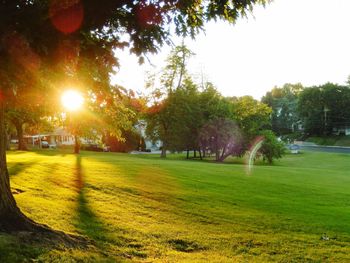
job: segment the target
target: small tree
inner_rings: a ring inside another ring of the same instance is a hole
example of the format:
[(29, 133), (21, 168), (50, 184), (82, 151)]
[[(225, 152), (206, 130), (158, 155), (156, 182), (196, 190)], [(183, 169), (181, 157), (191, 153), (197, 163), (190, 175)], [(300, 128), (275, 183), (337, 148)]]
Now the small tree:
[(221, 162), (225, 160), (228, 156), (233, 155), (237, 155), (241, 153), (242, 149), (242, 136), (238, 127), (234, 121), (229, 119), (213, 119), (204, 125), (200, 133), (200, 141), (205, 143), (206, 146), (209, 147), (210, 151), (215, 153), (216, 161)]
[(146, 129), (146, 133), (148, 137), (153, 141), (162, 140), (162, 148), (161, 157), (164, 158), (166, 157), (166, 152), (171, 141), (172, 141), (173, 135), (171, 132), (171, 126), (176, 120), (173, 115), (173, 111), (169, 105), (168, 98), (158, 103), (154, 104), (153, 106), (149, 108), (146, 114), (147, 125)]
[(278, 159), (282, 157), (285, 153), (285, 146), (282, 141), (281, 143), (272, 131), (269, 130), (265, 130), (259, 133), (261, 134), (259, 135), (263, 136), (264, 140), (260, 149), (259, 152), (262, 156), (263, 157), (263, 161), (267, 161), (270, 165), (271, 163), (272, 165), (273, 159)]
[[(166, 157), (166, 150), (180, 150), (189, 149), (189, 143), (183, 139), (188, 137), (192, 129), (188, 124), (193, 122), (189, 120), (195, 114), (190, 106), (194, 106), (189, 99), (195, 99), (196, 87), (192, 82), (187, 72), (186, 68), (187, 60), (194, 54), (183, 44), (174, 48), (167, 59), (167, 64), (163, 70), (160, 79), (160, 88), (155, 88), (152, 93), (154, 103), (148, 110), (146, 115), (147, 123), (146, 133), (148, 137), (154, 141), (158, 140), (162, 140), (162, 150), (161, 157)], [(154, 87), (154, 79), (150, 79), (148, 85)], [(195, 138), (192, 138), (191, 142), (195, 142)], [(184, 134), (188, 135), (185, 138)]]

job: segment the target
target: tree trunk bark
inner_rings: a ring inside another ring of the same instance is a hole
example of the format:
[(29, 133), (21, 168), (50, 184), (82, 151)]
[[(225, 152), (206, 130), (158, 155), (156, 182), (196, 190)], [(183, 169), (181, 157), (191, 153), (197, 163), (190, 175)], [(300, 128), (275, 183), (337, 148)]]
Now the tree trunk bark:
[(181, 85), (182, 80), (184, 73), (185, 69), (185, 65), (186, 55), (184, 51), (182, 53), (182, 61), (180, 65), (180, 74), (178, 83), (177, 87), (178, 89)]
[(166, 158), (166, 150), (163, 146), (161, 153), (161, 158)]
[(226, 147), (225, 145), (222, 151), (220, 159), (222, 159), (225, 155)]
[(39, 149), (42, 149), (42, 139), (40, 134), (38, 137), (38, 145)]
[[(6, 152), (6, 141), (7, 141), (5, 129), (5, 108), (4, 101), (0, 99), (0, 232), (12, 233), (15, 232), (30, 232), (28, 233), (40, 234), (35, 238), (42, 238), (46, 245), (48, 240), (50, 240), (56, 244), (59, 242), (69, 246), (74, 247), (76, 243), (87, 244), (89, 243), (83, 238), (68, 235), (63, 232), (53, 230), (47, 226), (42, 224), (39, 224), (30, 219), (22, 213), (18, 207), (11, 191), (10, 184), (9, 175), (7, 167)], [(29, 239), (33, 235), (28, 235)]]
[(166, 158), (166, 144), (167, 143), (163, 142), (161, 153), (161, 158)]
[(15, 121), (17, 122), (14, 122), (17, 133), (18, 141), (18, 150), (25, 150), (23, 151), (27, 150), (26, 144), (25, 144), (23, 136), (23, 123), (20, 123), (19, 121)]
[(218, 145), (218, 140), (216, 139), (215, 147), (215, 151), (216, 161), (218, 161), (220, 157), (220, 151)]
[(15, 231), (32, 230), (41, 228), (43, 229), (45, 228), (35, 223), (22, 214), (18, 207), (11, 191), (10, 184), (9, 175), (7, 167), (6, 152), (6, 147), (7, 141), (5, 129), (5, 108), (4, 101), (0, 100), (0, 231), (10, 232)]
[(194, 148), (194, 158), (196, 158), (196, 150)]
[(230, 154), (226, 154), (222, 156), (216, 161), (220, 162), (223, 162), (229, 155)]
[(79, 137), (76, 135), (74, 135), (75, 144), (74, 147), (74, 154), (79, 154), (80, 152), (80, 148)]
[(5, 133), (6, 143), (5, 141), (6, 145), (6, 150), (10, 150), (10, 136), (6, 128), (5, 129)]
[(189, 159), (189, 149), (187, 149), (187, 152), (186, 159)]
[(202, 153), (200, 147), (198, 151), (199, 153), (200, 160), (202, 160)]

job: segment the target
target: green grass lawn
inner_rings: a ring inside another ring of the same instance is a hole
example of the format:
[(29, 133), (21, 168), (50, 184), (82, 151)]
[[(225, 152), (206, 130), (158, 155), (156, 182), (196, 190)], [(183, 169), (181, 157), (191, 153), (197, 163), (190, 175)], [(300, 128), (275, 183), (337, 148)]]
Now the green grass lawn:
[[(19, 206), (29, 217), (52, 228), (74, 234), (83, 235), (95, 242), (87, 248), (81, 249), (52, 248), (18, 241), (16, 236), (0, 234), (0, 262), (98, 262), (272, 262), (339, 262), (350, 261), (350, 155), (342, 154), (306, 152), (299, 155), (288, 155), (273, 166), (261, 165), (254, 167), (250, 175), (246, 175), (246, 166), (238, 162), (221, 164), (181, 159), (177, 154), (166, 160), (161, 160), (158, 156), (84, 152), (79, 156), (63, 152), (48, 150), (33, 152), (9, 152), (8, 157), (11, 183)], [(321, 239), (325, 234), (329, 240)]]

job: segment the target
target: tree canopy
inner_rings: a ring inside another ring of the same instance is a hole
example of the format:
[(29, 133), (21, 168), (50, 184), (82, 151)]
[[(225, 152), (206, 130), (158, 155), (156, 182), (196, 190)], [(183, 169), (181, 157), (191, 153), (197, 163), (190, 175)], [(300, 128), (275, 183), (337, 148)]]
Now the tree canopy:
[(303, 91), (303, 86), (300, 84), (286, 84), (281, 87), (274, 87), (271, 91), (267, 92), (263, 98), (262, 97), (262, 102), (270, 106), (272, 109), (271, 121), (272, 125), (272, 130), (279, 135), (288, 134), (294, 132), (296, 123), (299, 119), (298, 104), (299, 94)]
[[(44, 87), (46, 93), (58, 94), (64, 83), (68, 84), (74, 82), (102, 105), (108, 103), (103, 93), (109, 93), (111, 89), (108, 80), (108, 75), (118, 63), (112, 49), (128, 46), (131, 52), (139, 56), (142, 63), (144, 53), (156, 53), (160, 46), (170, 42), (172, 26), (178, 35), (195, 37), (198, 32), (203, 29), (206, 21), (218, 19), (234, 22), (239, 16), (243, 16), (252, 9), (254, 4), (266, 4), (266, 0), (250, 0), (244, 1), (236, 0), (216, 1), (178, 0), (146, 1), (84, 0), (86, 1), (72, 0), (65, 1), (57, 0), (32, 0), (28, 1), (18, 0), (2, 0), (0, 4), (0, 160), (0, 230), (10, 231), (17, 230), (48, 230), (48, 228), (35, 223), (22, 214), (18, 208), (10, 190), (9, 177), (6, 162), (5, 107), (11, 98), (15, 99), (18, 89), (26, 89), (37, 90)], [(20, 79), (24, 77), (31, 77), (36, 84), (23, 87)]]
[(324, 84), (324, 85), (307, 88), (300, 93), (298, 105), (299, 114), (304, 124), (305, 132), (311, 135), (328, 135), (332, 133), (333, 129), (343, 128), (350, 125), (350, 108), (349, 104), (350, 98), (350, 87), (329, 83)]

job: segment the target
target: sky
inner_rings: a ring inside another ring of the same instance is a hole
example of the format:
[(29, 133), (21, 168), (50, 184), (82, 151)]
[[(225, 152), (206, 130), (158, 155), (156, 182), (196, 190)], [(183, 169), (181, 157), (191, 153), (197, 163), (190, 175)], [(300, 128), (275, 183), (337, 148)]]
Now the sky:
[[(275, 86), (281, 86), (286, 83), (301, 83), (305, 86), (319, 85), (329, 82), (344, 84), (350, 74), (350, 0), (275, 0), (265, 7), (257, 6), (248, 18), (240, 18), (234, 26), (223, 22), (211, 23), (206, 24), (206, 32), (201, 34), (193, 41), (189, 39), (185, 40), (185, 44), (196, 54), (190, 61), (188, 67), (190, 73), (199, 81), (203, 75), (205, 80), (211, 81), (224, 96), (237, 96), (250, 95), (258, 99)], [(152, 64), (146, 62), (143, 66), (138, 65), (136, 57), (126, 52), (117, 52), (121, 66), (117, 75), (112, 78), (112, 82), (140, 92), (144, 91), (144, 85), (147, 75), (147, 71), (159, 72), (164, 66), (164, 62), (172, 47), (165, 47), (155, 56), (148, 56)]]

